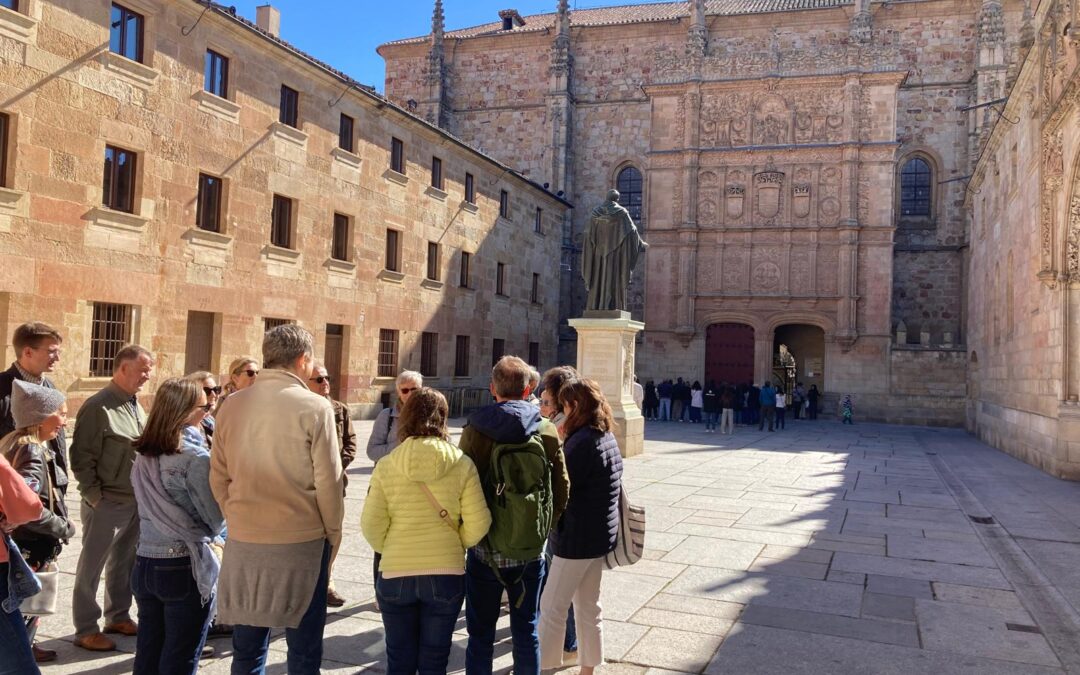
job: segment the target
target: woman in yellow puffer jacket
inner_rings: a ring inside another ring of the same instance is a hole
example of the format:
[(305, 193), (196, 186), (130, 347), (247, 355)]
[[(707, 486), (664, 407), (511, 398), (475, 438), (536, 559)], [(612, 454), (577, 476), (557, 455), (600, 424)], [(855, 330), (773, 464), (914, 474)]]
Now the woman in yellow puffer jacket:
[(449, 441), (446, 425), (448, 409), (445, 398), (434, 389), (424, 388), (412, 393), (400, 414), (398, 437), (406, 439), (375, 467), (362, 515), (362, 533), (374, 550), (382, 555), (375, 588), (384, 623), (388, 673), (445, 674), (452, 642), (452, 634), (464, 600), (465, 550), (477, 544), (487, 533), (491, 520), (476, 468), (471, 460)]

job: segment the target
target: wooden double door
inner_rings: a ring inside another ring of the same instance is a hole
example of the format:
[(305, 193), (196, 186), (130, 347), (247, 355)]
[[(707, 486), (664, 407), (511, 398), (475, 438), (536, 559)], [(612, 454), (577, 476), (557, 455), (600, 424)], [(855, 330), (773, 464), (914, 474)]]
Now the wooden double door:
[(754, 376), (754, 351), (755, 347), (753, 327), (738, 323), (719, 323), (708, 326), (706, 335), (705, 372), (706, 383), (711, 380), (718, 384), (725, 382), (732, 384), (747, 383), (752, 381)]

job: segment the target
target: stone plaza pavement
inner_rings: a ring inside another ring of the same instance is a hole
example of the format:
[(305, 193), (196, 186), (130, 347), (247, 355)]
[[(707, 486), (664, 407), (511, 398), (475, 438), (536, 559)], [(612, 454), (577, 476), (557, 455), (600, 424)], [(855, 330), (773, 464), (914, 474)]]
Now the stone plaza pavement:
[[(1080, 484), (1058, 481), (955, 430), (863, 424), (846, 427), (831, 421), (789, 421), (785, 431), (770, 434), (740, 426), (733, 437), (705, 433), (701, 425), (649, 422), (645, 455), (627, 461), (625, 479), (634, 501), (647, 507), (647, 557), (631, 568), (605, 574), (603, 585), (607, 673), (966, 673), (975, 674), (1080, 673)], [(327, 617), (324, 668), (325, 672), (383, 672), (382, 626), (372, 603), (371, 552), (359, 532), (359, 519), (371, 465), (364, 457), (351, 466), (345, 539), (335, 572), (337, 588), (350, 602)], [(94, 654), (73, 648), (69, 610), (43, 622), (43, 645), (60, 651), (61, 662), (43, 669), (45, 673), (130, 673), (135, 638), (120, 638), (120, 653)], [(230, 641), (216, 638), (217, 657), (203, 662), (202, 673), (228, 673)], [(509, 629), (503, 616), (495, 672), (510, 670)], [(465, 625), (459, 620), (450, 670), (463, 673)], [(79, 546), (73, 542), (62, 558), (67, 602)], [(285, 673), (283, 637), (273, 641), (271, 673)], [(358, 440), (363, 448), (372, 423), (357, 422)]]

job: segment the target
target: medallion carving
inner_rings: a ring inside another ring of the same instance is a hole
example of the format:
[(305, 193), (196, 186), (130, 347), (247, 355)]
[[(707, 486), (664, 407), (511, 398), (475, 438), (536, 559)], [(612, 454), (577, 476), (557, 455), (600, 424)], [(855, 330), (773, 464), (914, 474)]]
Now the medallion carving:
[(778, 215), (780, 208), (780, 194), (784, 178), (784, 173), (777, 171), (765, 171), (755, 175), (754, 179), (757, 196), (757, 215), (767, 220), (774, 218)]
[(713, 225), (717, 223), (717, 206), (711, 199), (705, 199), (699, 202), (698, 209), (698, 223)]
[(781, 271), (779, 265), (771, 262), (765, 262), (757, 265), (754, 269), (752, 276), (753, 286), (753, 290), (764, 291), (770, 291), (774, 290), (779, 286), (781, 278)]

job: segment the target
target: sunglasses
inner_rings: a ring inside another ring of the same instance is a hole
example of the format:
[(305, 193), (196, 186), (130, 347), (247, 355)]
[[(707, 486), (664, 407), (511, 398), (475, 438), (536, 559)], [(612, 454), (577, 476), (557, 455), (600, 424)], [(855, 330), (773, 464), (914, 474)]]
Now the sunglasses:
[(212, 409), (213, 408), (213, 404), (209, 403), (206, 404), (201, 406), (197, 406), (197, 409), (199, 409), (205, 412), (205, 413), (209, 413)]
[(419, 388), (413, 387), (411, 388), (403, 388), (399, 389), (399, 393), (404, 395), (405, 394), (409, 394), (415, 391)]
[(310, 381), (313, 381), (319, 384), (329, 383), (331, 380), (331, 376), (319, 376), (317, 377), (309, 378)]
[(238, 372), (237, 375), (242, 374), (246, 374), (249, 378), (253, 378), (257, 376), (259, 372), (258, 370), (247, 369)]
[(208, 387), (203, 386), (203, 391), (207, 396), (214, 395), (220, 395), (222, 391), (222, 386)]

